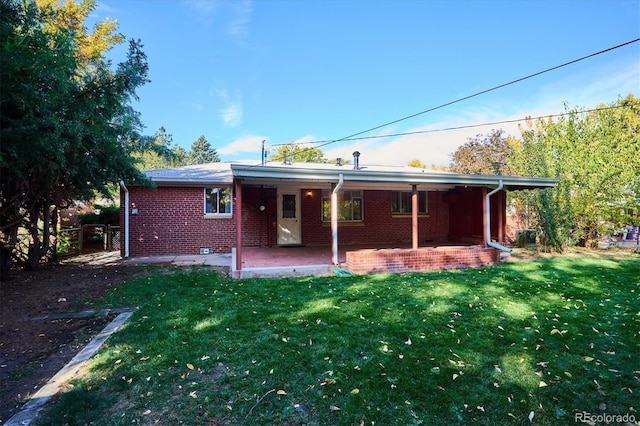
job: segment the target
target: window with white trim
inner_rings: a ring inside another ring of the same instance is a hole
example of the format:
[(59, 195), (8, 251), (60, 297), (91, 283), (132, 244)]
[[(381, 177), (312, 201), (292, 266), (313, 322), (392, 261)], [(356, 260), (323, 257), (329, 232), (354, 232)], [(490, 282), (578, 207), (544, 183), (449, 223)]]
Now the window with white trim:
[(215, 187), (213, 188), (205, 188), (204, 193), (204, 212), (206, 216), (216, 217), (217, 216), (231, 216), (232, 212), (232, 189), (229, 187)]
[[(338, 200), (338, 220), (343, 222), (350, 221), (354, 222), (363, 220), (363, 195), (361, 190), (352, 190), (350, 191), (340, 191), (337, 196)], [(331, 221), (331, 190), (323, 190), (322, 197), (322, 221)]]
[[(392, 214), (397, 215), (411, 215), (412, 211), (412, 191), (392, 191), (391, 195), (392, 199)], [(418, 191), (418, 214), (424, 214), (428, 213), (428, 202), (427, 191)]]

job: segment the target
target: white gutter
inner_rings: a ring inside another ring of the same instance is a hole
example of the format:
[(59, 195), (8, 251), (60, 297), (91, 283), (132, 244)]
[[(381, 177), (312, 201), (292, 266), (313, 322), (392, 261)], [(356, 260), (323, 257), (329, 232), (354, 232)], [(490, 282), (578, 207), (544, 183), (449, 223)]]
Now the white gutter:
[(334, 188), (331, 195), (331, 221), (332, 243), (332, 261), (334, 265), (339, 265), (338, 254), (338, 193), (343, 185), (344, 181), (344, 177), (342, 173), (340, 173), (338, 183)]
[(504, 187), (502, 178), (498, 183), (498, 187), (486, 194), (485, 201), (485, 220), (486, 228), (485, 232), (486, 236), (486, 244), (494, 248), (510, 253), (512, 252), (512, 249), (499, 244), (495, 243), (491, 240), (491, 218), (490, 197), (501, 190)]
[(125, 206), (124, 217), (124, 257), (127, 258), (129, 257), (129, 197), (129, 191), (125, 185), (124, 181), (120, 181), (120, 186), (124, 192), (124, 202)]

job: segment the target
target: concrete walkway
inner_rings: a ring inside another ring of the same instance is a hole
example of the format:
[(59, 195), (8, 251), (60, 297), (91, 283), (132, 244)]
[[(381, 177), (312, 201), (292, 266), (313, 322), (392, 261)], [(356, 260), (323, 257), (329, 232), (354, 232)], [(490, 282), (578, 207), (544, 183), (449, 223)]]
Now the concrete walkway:
[(192, 265), (217, 266), (224, 267), (231, 267), (231, 263), (232, 257), (231, 253), (226, 253), (222, 254), (196, 255), (172, 255), (158, 256), (134, 257), (120, 260), (123, 264), (134, 264), (139, 265), (154, 264), (177, 265), (185, 266)]

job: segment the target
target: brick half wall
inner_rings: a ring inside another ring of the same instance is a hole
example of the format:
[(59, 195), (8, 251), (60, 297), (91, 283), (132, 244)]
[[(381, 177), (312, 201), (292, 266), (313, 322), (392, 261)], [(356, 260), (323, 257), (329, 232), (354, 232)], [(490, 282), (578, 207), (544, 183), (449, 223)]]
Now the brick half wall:
[(481, 267), (499, 263), (501, 259), (501, 252), (493, 248), (488, 248), (480, 246), (460, 247), (442, 247), (411, 249), (378, 249), (351, 251), (346, 252), (346, 261), (345, 268), (355, 274), (416, 272), (425, 271)]

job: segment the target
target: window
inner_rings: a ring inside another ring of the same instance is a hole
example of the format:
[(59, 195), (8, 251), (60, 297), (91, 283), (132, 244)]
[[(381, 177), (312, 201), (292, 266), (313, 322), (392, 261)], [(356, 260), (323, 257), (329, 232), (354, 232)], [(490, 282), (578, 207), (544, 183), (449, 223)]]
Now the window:
[(282, 218), (296, 218), (296, 195), (290, 194), (282, 194)]
[(232, 212), (232, 192), (231, 188), (205, 188), (204, 196), (205, 202), (205, 214), (209, 216), (231, 216)]
[[(392, 214), (400, 215), (405, 214), (410, 215), (412, 212), (412, 191), (392, 191)], [(418, 191), (418, 214), (424, 214), (428, 213), (427, 191)]]
[[(357, 191), (343, 191), (338, 193), (338, 221), (363, 221), (363, 214), (362, 191)], [(331, 190), (323, 190), (323, 197), (322, 201), (323, 205), (323, 221), (331, 221)]]

